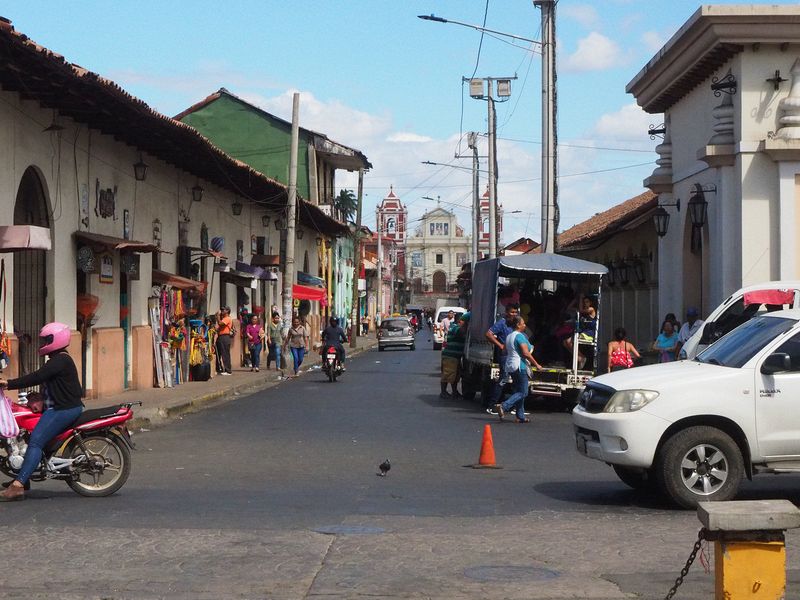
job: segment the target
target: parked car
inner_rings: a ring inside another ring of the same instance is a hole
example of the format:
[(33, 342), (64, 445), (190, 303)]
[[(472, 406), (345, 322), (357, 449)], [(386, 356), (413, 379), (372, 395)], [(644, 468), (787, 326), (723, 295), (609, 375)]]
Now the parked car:
[(756, 474), (800, 472), (800, 412), (796, 407), (800, 394), (800, 309), (769, 312), (750, 319), (714, 343), (692, 360), (648, 366), (601, 375), (588, 382), (573, 413), (577, 449), (583, 455), (610, 464), (624, 483), (636, 488), (657, 484), (675, 503), (692, 509), (698, 502), (728, 500), (735, 497), (742, 479)]
[(447, 333), (442, 323), (450, 311), (455, 312), (455, 320), (456, 322), (462, 313), (467, 312), (465, 308), (457, 306), (445, 306), (438, 308), (433, 323), (433, 350), (441, 350), (446, 340)]
[(387, 318), (382, 321), (377, 333), (379, 351), (384, 351), (386, 347), (395, 346), (406, 346), (411, 350), (415, 350), (415, 332), (413, 327), (407, 317), (394, 317)]
[(699, 330), (681, 347), (680, 359), (692, 359), (709, 345), (752, 317), (772, 310), (800, 308), (800, 281), (773, 281), (747, 286), (735, 292), (710, 313)]

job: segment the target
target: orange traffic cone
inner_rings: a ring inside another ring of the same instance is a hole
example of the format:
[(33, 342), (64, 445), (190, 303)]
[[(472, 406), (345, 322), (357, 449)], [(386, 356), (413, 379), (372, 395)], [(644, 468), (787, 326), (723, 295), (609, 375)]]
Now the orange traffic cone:
[(503, 468), (496, 465), (496, 462), (490, 425), (486, 424), (484, 427), (483, 438), (480, 452), (479, 463), (471, 466), (474, 468)]

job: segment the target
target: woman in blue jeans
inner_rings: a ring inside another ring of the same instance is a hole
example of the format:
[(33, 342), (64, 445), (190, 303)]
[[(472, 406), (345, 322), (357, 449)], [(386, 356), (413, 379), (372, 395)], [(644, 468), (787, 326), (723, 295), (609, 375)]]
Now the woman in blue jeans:
[(303, 361), (305, 354), (308, 350), (309, 338), (308, 332), (306, 326), (301, 323), (299, 317), (295, 316), (292, 320), (292, 325), (287, 334), (286, 340), (290, 349), (293, 359), (294, 377), (298, 376), (299, 369)]
[(83, 409), (82, 390), (75, 363), (66, 351), (71, 336), (69, 326), (62, 323), (49, 323), (43, 327), (40, 333), (41, 346), (39, 350), (39, 356), (49, 355), (48, 361), (38, 370), (15, 379), (8, 380), (0, 379), (0, 387), (11, 389), (19, 389), (42, 385), (45, 409), (31, 434), (22, 466), (16, 479), (5, 484), (6, 489), (0, 495), (0, 501), (25, 500), (25, 490), (29, 488), (29, 479), (40, 463), (44, 447), (54, 438), (66, 430), (78, 419)]
[(510, 374), (512, 379), (513, 393), (504, 403), (495, 405), (500, 421), (504, 419), (505, 412), (510, 412), (516, 407), (516, 423), (527, 423), (531, 420), (525, 417), (524, 402), (528, 394), (528, 375), (526, 362), (536, 369), (542, 369), (531, 353), (532, 347), (523, 332), (526, 325), (524, 320), (517, 315), (508, 322), (513, 330), (507, 337), (505, 341), (506, 357), (506, 372)]

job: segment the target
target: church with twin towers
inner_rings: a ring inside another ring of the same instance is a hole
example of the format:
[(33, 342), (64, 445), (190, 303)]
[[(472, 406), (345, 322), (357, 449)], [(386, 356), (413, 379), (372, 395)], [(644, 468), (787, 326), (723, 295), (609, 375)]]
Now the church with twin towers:
[[(464, 265), (470, 262), (472, 241), (471, 206), (466, 204), (462, 212), (458, 206), (439, 200), (420, 217), (409, 221), (408, 210), (391, 187), (389, 193), (377, 207), (377, 225), (383, 237), (393, 242), (404, 260), (398, 260), (397, 264), (403, 266), (405, 278), (415, 304), (426, 304), (425, 298), (456, 297), (458, 293), (457, 278)], [(481, 229), (479, 233), (478, 251), (481, 258), (488, 256), (489, 244), (489, 194), (487, 190), (481, 198), (480, 207)], [(502, 239), (503, 224), (502, 207), (498, 207), (497, 217), (498, 225), (498, 240)], [(456, 209), (464, 214), (465, 226), (459, 224)], [(497, 244), (502, 248), (502, 241)]]

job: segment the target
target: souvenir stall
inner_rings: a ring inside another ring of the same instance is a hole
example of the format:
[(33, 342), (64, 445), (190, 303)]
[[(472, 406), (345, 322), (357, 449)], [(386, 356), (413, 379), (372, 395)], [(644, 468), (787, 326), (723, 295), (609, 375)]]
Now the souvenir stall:
[[(193, 347), (200, 342), (194, 342), (192, 322), (197, 315), (200, 298), (205, 294), (206, 283), (182, 277), (154, 269), (152, 278), (154, 286), (148, 304), (150, 324), (153, 332), (155, 379), (157, 387), (171, 387), (190, 381), (190, 366)], [(205, 356), (208, 357), (207, 340), (207, 332), (201, 336), (206, 340)]]

